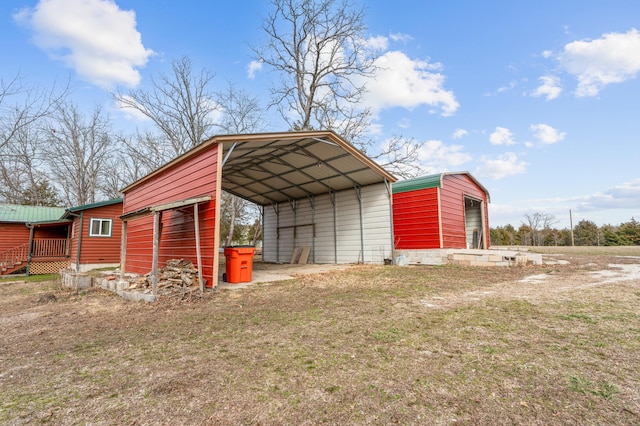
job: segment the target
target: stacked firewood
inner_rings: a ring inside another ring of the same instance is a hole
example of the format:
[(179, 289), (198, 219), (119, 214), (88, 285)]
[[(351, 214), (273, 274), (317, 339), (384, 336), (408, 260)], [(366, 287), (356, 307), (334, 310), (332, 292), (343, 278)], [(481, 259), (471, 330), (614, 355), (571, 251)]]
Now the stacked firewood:
[[(182, 259), (172, 259), (167, 261), (166, 266), (162, 268), (158, 272), (158, 295), (168, 295), (190, 293), (194, 290), (199, 289), (198, 271), (191, 261), (186, 261)], [(137, 290), (150, 291), (152, 287), (151, 277), (151, 273), (147, 273), (129, 286), (128, 290)]]

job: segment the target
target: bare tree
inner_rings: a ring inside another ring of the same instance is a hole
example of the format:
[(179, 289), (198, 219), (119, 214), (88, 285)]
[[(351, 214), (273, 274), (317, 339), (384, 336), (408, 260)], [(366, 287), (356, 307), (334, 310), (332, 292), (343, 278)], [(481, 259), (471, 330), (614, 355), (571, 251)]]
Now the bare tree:
[(367, 79), (374, 77), (377, 68), (375, 51), (367, 47), (365, 41), (364, 8), (358, 8), (352, 0), (272, 0), (273, 11), (264, 20), (262, 28), (266, 36), (266, 43), (253, 49), (256, 60), (269, 66), (279, 74), (280, 81), (271, 88), (272, 101), (270, 107), (275, 106), (292, 129), (299, 130), (327, 129), (333, 130), (390, 171), (404, 177), (414, 177), (423, 171), (419, 165), (418, 150), (421, 144), (411, 139), (396, 136), (382, 146), (378, 146), (367, 133), (371, 123), (371, 111), (363, 102)]
[(235, 133), (241, 134), (261, 131), (265, 128), (264, 115), (264, 110), (257, 99), (245, 91), (237, 88), (235, 84), (229, 82), (225, 90), (216, 92), (216, 101), (222, 114), (221, 120), (217, 125), (222, 131), (230, 134)]
[(4, 147), (10, 143), (17, 132), (24, 128), (32, 126), (43, 118), (48, 116), (52, 111), (55, 105), (66, 97), (68, 92), (68, 86), (58, 91), (55, 84), (48, 90), (33, 89), (23, 86), (20, 76), (17, 76), (8, 82), (0, 77), (0, 149)]
[[(230, 82), (226, 89), (217, 93), (216, 98), (222, 113), (222, 119), (218, 125), (225, 132), (230, 134), (237, 133), (247, 133), (259, 131), (264, 128), (263, 111), (257, 99), (237, 87)], [(236, 223), (246, 223), (248, 219), (259, 217), (260, 221), (262, 216), (258, 214), (258, 208), (253, 204), (232, 194), (224, 193), (221, 201), (223, 213), (221, 217), (223, 230), (227, 236), (223, 244), (227, 246), (232, 244), (234, 240), (238, 238)]]
[(175, 151), (167, 146), (163, 141), (161, 135), (148, 131), (138, 131), (133, 136), (121, 138), (121, 149), (123, 153), (122, 157), (124, 161), (121, 164), (121, 173), (132, 178), (131, 182), (136, 180), (165, 164), (176, 156)]
[(44, 156), (42, 150), (44, 145), (40, 137), (41, 133), (35, 124), (23, 126), (16, 129), (9, 143), (5, 146), (3, 160), (0, 164), (0, 174), (4, 183), (0, 188), (0, 197), (10, 203), (36, 205), (54, 205), (60, 202), (55, 190), (49, 183), (48, 177), (45, 173)]
[(537, 212), (532, 214), (525, 214), (524, 216), (526, 223), (522, 223), (531, 229), (531, 245), (535, 246), (539, 246), (543, 245), (547, 235), (551, 232), (551, 226), (557, 222), (557, 221), (554, 215)]
[(68, 86), (59, 91), (54, 84), (50, 90), (24, 87), (21, 77), (17, 76), (8, 82), (0, 77), (0, 173), (4, 183), (0, 189), (0, 199), (6, 202), (23, 204), (28, 203), (38, 205), (50, 205), (58, 201), (57, 195), (54, 188), (49, 184), (48, 179), (42, 167), (41, 142), (39, 135), (39, 127), (44, 119), (50, 115), (56, 104), (66, 97), (68, 92)]
[(161, 164), (182, 154), (194, 147), (210, 136), (215, 123), (214, 113), (219, 109), (213, 97), (208, 91), (208, 87), (215, 75), (204, 68), (198, 75), (193, 73), (191, 60), (185, 57), (172, 61), (172, 75), (160, 75), (159, 79), (152, 79), (152, 87), (149, 91), (143, 90), (131, 91), (127, 94), (119, 93), (113, 95), (118, 107), (134, 110), (150, 119), (158, 131), (157, 135), (143, 133), (138, 139), (139, 145), (135, 148), (143, 157), (162, 158)]
[(91, 117), (87, 120), (79, 110), (77, 105), (69, 103), (61, 103), (44, 131), (47, 144), (46, 152), (49, 168), (58, 185), (63, 189), (66, 203), (70, 205), (81, 205), (95, 202), (100, 195), (99, 189), (108, 163), (107, 161), (114, 148), (111, 133), (110, 121), (103, 113), (100, 107), (96, 107)]
[(267, 37), (266, 45), (254, 48), (256, 59), (277, 71), (281, 77), (280, 83), (271, 89), (272, 103), (279, 111), (283, 118), (293, 129), (304, 130), (325, 128), (333, 130), (352, 140), (356, 140), (368, 126), (370, 115), (368, 109), (359, 106), (366, 87), (358, 82), (359, 78), (372, 76), (374, 69), (374, 57), (364, 43), (364, 10), (355, 8), (351, 0), (272, 0), (274, 11), (265, 19), (262, 27)]
[(426, 172), (419, 164), (419, 151), (422, 144), (411, 138), (409, 139), (399, 136), (395, 136), (391, 138), (381, 147), (379, 152), (370, 156), (384, 168), (393, 174), (407, 179), (415, 177)]

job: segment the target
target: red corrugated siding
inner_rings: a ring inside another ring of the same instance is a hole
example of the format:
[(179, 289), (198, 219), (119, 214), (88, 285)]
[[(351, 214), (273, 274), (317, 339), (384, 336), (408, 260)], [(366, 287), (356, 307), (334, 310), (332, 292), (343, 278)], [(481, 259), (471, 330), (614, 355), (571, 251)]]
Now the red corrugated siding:
[(395, 245), (397, 249), (417, 249), (440, 248), (437, 187), (419, 190), (393, 194), (393, 218)]
[[(486, 194), (466, 175), (462, 174), (444, 175), (441, 191), (441, 200), (442, 222), (443, 244), (443, 248), (466, 248), (465, 222), (464, 209), (464, 196), (467, 195), (482, 200), (485, 209), (484, 213), (485, 221), (487, 221), (486, 206)], [(486, 232), (488, 235), (488, 226), (487, 224)]]
[(124, 214), (146, 207), (197, 196), (215, 193), (216, 185), (217, 145), (213, 145), (210, 149), (182, 162), (174, 167), (131, 189), (125, 194), (124, 207)]
[(29, 236), (30, 232), (24, 223), (0, 223), (0, 252), (8, 250), (21, 245), (29, 243)]
[[(184, 161), (128, 191), (125, 195), (124, 208), (125, 213), (136, 211), (143, 208), (203, 195), (211, 195), (212, 201), (199, 205), (200, 227), (200, 240), (202, 259), (202, 273), (210, 286), (213, 282), (213, 264), (215, 245), (215, 206), (218, 150), (218, 146), (214, 145), (210, 149)], [(192, 205), (178, 210), (163, 211), (162, 216), (162, 229), (159, 259), (159, 267), (163, 267), (168, 259), (181, 258), (197, 264), (195, 242), (195, 228)], [(129, 220), (127, 227), (126, 270), (141, 274), (149, 273), (152, 266), (153, 242), (153, 214)]]
[[(120, 250), (122, 227), (122, 221), (118, 218), (122, 213), (123, 206), (122, 203), (119, 203), (85, 210), (81, 213), (83, 218), (80, 260), (79, 264), (111, 264), (120, 262)], [(98, 219), (112, 219), (112, 230), (111, 237), (95, 237), (89, 235), (90, 225), (91, 218)], [(77, 246), (79, 239), (80, 227), (79, 229), (80, 218), (74, 218), (75, 232), (72, 240), (70, 253), (71, 263), (77, 263)]]

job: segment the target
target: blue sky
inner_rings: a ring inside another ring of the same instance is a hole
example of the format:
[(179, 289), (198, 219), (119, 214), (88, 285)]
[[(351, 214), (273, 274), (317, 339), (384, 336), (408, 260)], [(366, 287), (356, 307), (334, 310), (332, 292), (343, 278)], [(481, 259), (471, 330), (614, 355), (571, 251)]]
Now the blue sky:
[[(428, 172), (469, 171), (491, 192), (490, 226), (519, 225), (525, 214), (539, 212), (555, 215), (558, 227), (569, 227), (569, 209), (575, 222), (586, 218), (600, 224), (618, 224), (640, 216), (640, 4), (637, 0), (473, 1), (397, 0), (392, 2), (365, 2), (368, 44), (376, 47), (382, 71), (370, 81), (367, 102), (376, 114), (370, 134), (381, 144), (395, 135), (422, 141), (421, 164)], [(0, 3), (0, 76), (7, 81), (19, 73), (27, 84), (44, 87), (70, 79), (74, 90), (72, 98), (82, 106), (103, 105), (118, 127), (126, 130), (140, 125), (115, 107), (108, 90), (149, 87), (151, 76), (170, 72), (170, 60), (188, 55), (196, 70), (206, 67), (216, 74), (212, 89), (221, 90), (230, 81), (267, 103), (268, 89), (275, 76), (252, 61), (251, 46), (257, 46), (263, 36), (259, 26), (269, 10), (269, 1), (248, 0), (244, 1), (94, 0), (5, 0)], [(274, 114), (269, 114), (267, 131), (287, 130), (283, 122)]]

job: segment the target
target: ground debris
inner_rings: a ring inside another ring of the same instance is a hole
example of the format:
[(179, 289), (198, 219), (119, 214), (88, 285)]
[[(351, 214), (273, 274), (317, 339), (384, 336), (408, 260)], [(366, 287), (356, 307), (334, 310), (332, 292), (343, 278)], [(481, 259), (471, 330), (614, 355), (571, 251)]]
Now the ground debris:
[(46, 293), (39, 298), (36, 303), (39, 304), (44, 304), (57, 301), (57, 299), (55, 295), (51, 293)]

